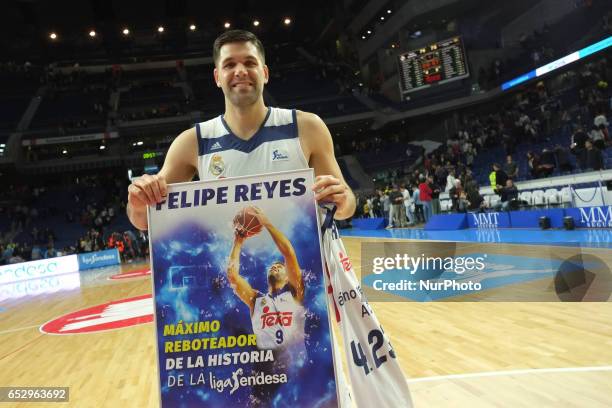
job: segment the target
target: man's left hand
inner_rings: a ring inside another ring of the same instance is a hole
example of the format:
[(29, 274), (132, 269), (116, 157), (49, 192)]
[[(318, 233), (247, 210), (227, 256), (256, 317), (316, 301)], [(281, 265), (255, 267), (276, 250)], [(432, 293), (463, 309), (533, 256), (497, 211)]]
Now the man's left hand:
[(347, 201), (349, 196), (349, 189), (336, 177), (329, 175), (323, 175), (315, 177), (315, 183), (312, 187), (312, 189), (315, 193), (315, 199), (320, 203), (334, 203), (339, 209), (343, 207)]

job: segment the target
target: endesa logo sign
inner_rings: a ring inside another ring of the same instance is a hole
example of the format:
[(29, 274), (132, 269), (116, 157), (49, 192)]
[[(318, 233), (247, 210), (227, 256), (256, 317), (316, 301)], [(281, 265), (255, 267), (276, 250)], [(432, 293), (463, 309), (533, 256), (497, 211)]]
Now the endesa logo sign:
[(37, 278), (42, 278), (79, 271), (79, 263), (76, 255), (70, 255), (68, 256), (60, 257), (8, 265), (0, 266), (0, 284), (16, 282)]
[(115, 248), (107, 250), (80, 254), (78, 256), (78, 262), (81, 270), (97, 268), (106, 266), (115, 265), (120, 263), (120, 258), (118, 250)]

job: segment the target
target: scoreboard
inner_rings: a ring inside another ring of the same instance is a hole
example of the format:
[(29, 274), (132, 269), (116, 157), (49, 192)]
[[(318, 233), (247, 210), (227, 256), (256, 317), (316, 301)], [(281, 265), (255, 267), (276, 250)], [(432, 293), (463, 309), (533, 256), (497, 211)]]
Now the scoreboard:
[(400, 90), (403, 97), (408, 93), (427, 88), (433, 85), (444, 83), (468, 77), (469, 73), (463, 46), (460, 37), (455, 37), (442, 41), (440, 41), (422, 48), (400, 54), (398, 58), (400, 85)]

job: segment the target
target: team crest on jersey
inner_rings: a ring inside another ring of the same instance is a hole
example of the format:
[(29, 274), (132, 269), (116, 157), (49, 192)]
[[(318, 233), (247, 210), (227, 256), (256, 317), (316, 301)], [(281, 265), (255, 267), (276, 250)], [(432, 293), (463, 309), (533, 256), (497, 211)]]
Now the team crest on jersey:
[(212, 156), (211, 161), (209, 167), (209, 172), (215, 176), (219, 176), (224, 172), (225, 168), (225, 164), (221, 156), (217, 154), (216, 154)]
[(288, 152), (284, 149), (274, 149), (272, 153), (272, 161), (285, 161), (289, 160)]

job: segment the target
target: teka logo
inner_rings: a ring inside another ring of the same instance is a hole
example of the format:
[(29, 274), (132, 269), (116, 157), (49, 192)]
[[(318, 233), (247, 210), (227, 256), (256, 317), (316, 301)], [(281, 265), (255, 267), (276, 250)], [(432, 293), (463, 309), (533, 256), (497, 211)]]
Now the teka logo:
[(280, 149), (275, 149), (272, 153), (272, 161), (277, 161), (288, 160), (289, 158), (288, 154), (287, 154), (286, 150)]
[(500, 213), (495, 212), (491, 213), (476, 213), (472, 214), (474, 221), (475, 226), (478, 228), (497, 228), (499, 223), (498, 217)]
[(592, 207), (587, 209), (579, 208), (580, 213), (581, 217), (581, 222), (588, 227), (592, 227), (596, 228), (601, 227), (608, 227), (612, 226), (612, 206), (605, 207)]
[(352, 268), (352, 265), (349, 258), (344, 254), (341, 252), (339, 252), (338, 255), (340, 261), (342, 265), (345, 272), (350, 272)]
[(80, 310), (60, 317), (46, 323), (39, 328), (41, 332), (49, 334), (78, 334), (98, 332), (122, 328), (130, 326), (152, 322), (153, 320), (153, 303), (152, 294), (145, 295), (111, 302)]

